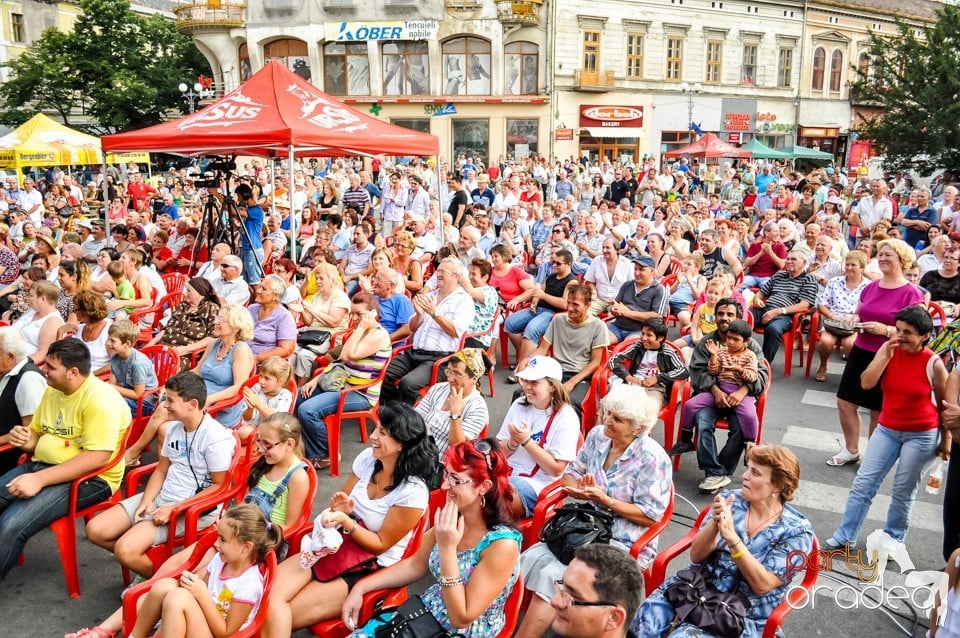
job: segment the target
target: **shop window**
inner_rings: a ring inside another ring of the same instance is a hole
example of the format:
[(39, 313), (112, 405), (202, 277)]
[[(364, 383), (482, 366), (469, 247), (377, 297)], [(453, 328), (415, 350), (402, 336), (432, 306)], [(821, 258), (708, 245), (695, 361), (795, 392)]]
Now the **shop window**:
[(264, 46), (264, 55), (265, 61), (278, 60), (305, 80), (311, 81), (312, 77), (306, 42), (295, 39), (284, 39), (271, 42)]
[(536, 95), (539, 91), (539, 80), (538, 76), (539, 64), (539, 48), (535, 43), (521, 41), (508, 44), (504, 47), (505, 58), (504, 63), (505, 93), (511, 95)]
[(444, 42), (442, 46), (444, 95), (489, 95), (491, 91), (490, 73), (491, 53), (489, 41), (473, 37), (458, 37)]
[(600, 31), (583, 31), (583, 55), (581, 69), (588, 72), (597, 72), (599, 68), (600, 50)]
[(705, 83), (719, 84), (721, 80), (723, 42), (719, 40), (709, 40), (706, 44), (706, 64)]
[(666, 76), (667, 80), (679, 81), (682, 79), (683, 65), (683, 54), (684, 38), (677, 36), (668, 36), (667, 41)]
[(452, 136), (453, 158), (462, 156), (486, 161), (489, 156), (489, 121), (485, 119), (453, 119)]
[(361, 96), (370, 94), (369, 70), (369, 60), (366, 42), (352, 43), (330, 42), (324, 46), (324, 58), (323, 62), (324, 76), (324, 90), (328, 93), (339, 96)]
[(777, 86), (783, 88), (791, 87), (793, 56), (793, 49), (789, 48), (782, 48), (779, 50), (778, 61)]
[(627, 34), (627, 41), (626, 68), (626, 74), (628, 78), (639, 79), (643, 77), (645, 36), (642, 34)]
[(248, 45), (245, 42), (238, 47), (238, 56), (240, 67), (240, 78), (241, 82), (247, 81), (252, 75), (252, 68), (249, 53)]
[(430, 133), (430, 120), (427, 118), (419, 118), (415, 119), (391, 119), (392, 124), (415, 131), (423, 133)]
[(529, 154), (538, 152), (538, 138), (539, 120), (535, 119), (506, 119), (507, 129), (507, 152), (514, 157), (525, 157)]
[(831, 61), (830, 82), (830, 91), (835, 92), (839, 92), (841, 89), (841, 83), (843, 67), (843, 53), (838, 49), (833, 52)]
[(741, 84), (745, 86), (754, 86), (756, 82), (757, 60), (758, 46), (755, 44), (744, 44), (742, 52)]
[(817, 47), (814, 52), (813, 58), (811, 87), (813, 91), (822, 91), (824, 83), (825, 59), (825, 51), (823, 47)]
[(383, 71), (383, 93), (390, 96), (405, 95), (429, 95), (429, 61), (428, 46), (426, 42), (418, 41), (385, 42), (382, 47)]

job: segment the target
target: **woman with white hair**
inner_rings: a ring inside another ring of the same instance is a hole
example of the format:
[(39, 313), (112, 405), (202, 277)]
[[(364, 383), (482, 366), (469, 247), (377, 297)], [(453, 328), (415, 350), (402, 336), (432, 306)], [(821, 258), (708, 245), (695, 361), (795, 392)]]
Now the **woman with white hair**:
[[(618, 384), (601, 402), (602, 422), (592, 429), (574, 461), (570, 463), (561, 480), (566, 494), (614, 516), (611, 544), (628, 551), (646, 530), (660, 520), (669, 504), (672, 484), (672, 467), (668, 456), (659, 443), (647, 436), (658, 419), (659, 403), (638, 387)], [(555, 612), (549, 601), (555, 592), (555, 582), (562, 579), (565, 566), (544, 543), (537, 543), (521, 555), (520, 567), (524, 577), (524, 586), (534, 594), (517, 634), (517, 638), (530, 638), (543, 635), (552, 622)], [(638, 561), (642, 569), (651, 562), (656, 552), (656, 540), (639, 552)]]

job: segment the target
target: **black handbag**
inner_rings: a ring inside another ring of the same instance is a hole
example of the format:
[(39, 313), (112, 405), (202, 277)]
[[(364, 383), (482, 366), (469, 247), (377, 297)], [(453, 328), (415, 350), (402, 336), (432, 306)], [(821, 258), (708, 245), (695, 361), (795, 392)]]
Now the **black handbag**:
[(540, 531), (539, 540), (546, 544), (555, 557), (564, 564), (569, 564), (573, 557), (574, 552), (579, 546), (595, 543), (608, 544), (612, 537), (612, 528), (614, 517), (612, 513), (601, 511), (589, 505), (579, 504), (564, 506), (556, 510), (555, 514)]
[(694, 625), (719, 638), (736, 638), (742, 635), (745, 627), (745, 619), (751, 608), (751, 604), (746, 596), (739, 591), (739, 578), (735, 583), (733, 592), (720, 592), (710, 581), (711, 575), (704, 566), (695, 564), (678, 572), (675, 579), (664, 591), (664, 598), (673, 606), (679, 621)]
[(394, 617), (386, 624), (376, 627), (374, 634), (375, 638), (448, 638), (461, 635), (447, 632), (426, 606), (420, 596), (415, 596), (408, 599), (398, 607), (381, 610), (383, 614), (395, 611)]
[(302, 347), (317, 346), (325, 344), (329, 341), (331, 334), (330, 332), (322, 330), (312, 330), (308, 329), (300, 332), (297, 337), (297, 346)]

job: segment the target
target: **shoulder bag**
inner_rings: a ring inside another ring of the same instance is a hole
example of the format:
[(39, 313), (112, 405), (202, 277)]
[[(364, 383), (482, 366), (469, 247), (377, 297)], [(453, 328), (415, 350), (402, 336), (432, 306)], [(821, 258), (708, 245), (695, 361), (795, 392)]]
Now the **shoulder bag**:
[(420, 596), (413, 596), (398, 607), (386, 609), (380, 613), (396, 612), (392, 619), (384, 625), (376, 627), (374, 634), (375, 638), (450, 638), (454, 636), (462, 636), (462, 634), (452, 634), (446, 631), (427, 607)]
[(590, 505), (582, 503), (560, 507), (555, 514), (540, 531), (539, 538), (555, 556), (559, 560), (564, 564), (569, 564), (577, 547), (589, 544), (608, 544), (612, 537), (614, 514), (596, 509)]
[(732, 592), (721, 592), (711, 582), (712, 576), (704, 564), (693, 564), (677, 573), (674, 581), (664, 590), (664, 597), (674, 608), (678, 620), (698, 627), (718, 638), (737, 638), (743, 634), (746, 617), (752, 607), (749, 599), (739, 591), (740, 577), (735, 580)]

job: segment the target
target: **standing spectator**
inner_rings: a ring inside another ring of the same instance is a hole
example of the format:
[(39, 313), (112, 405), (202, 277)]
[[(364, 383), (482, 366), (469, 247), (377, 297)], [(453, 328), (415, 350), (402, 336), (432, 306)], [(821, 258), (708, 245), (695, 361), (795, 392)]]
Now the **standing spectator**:
[(238, 213), (243, 221), (243, 225), (246, 231), (243, 235), (241, 244), (242, 270), (246, 282), (252, 286), (258, 286), (263, 274), (262, 267), (264, 256), (264, 250), (262, 238), (262, 232), (264, 220), (264, 213), (250, 186), (246, 184), (240, 184), (236, 189), (235, 193), (238, 203)]

